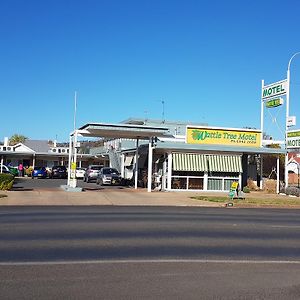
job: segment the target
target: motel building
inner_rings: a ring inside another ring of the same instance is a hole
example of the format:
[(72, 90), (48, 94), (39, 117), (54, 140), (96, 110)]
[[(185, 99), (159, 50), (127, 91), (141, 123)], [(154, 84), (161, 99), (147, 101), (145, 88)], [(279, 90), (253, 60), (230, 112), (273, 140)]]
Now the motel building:
[(133, 180), (135, 188), (142, 187), (148, 188), (149, 192), (153, 190), (166, 191), (229, 191), (233, 182), (238, 181), (241, 189), (246, 186), (248, 178), (255, 180), (258, 187), (262, 188), (262, 171), (263, 163), (261, 159), (264, 154), (273, 154), (277, 155), (276, 171), (277, 175), (277, 192), (279, 192), (279, 155), (287, 153), (285, 149), (265, 148), (263, 144), (261, 131), (253, 129), (211, 127), (206, 124), (201, 124), (155, 120), (132, 119), (132, 118), (117, 124), (97, 123), (88, 123), (71, 133), (70, 138), (70, 159), (68, 185), (72, 186), (72, 179), (71, 165), (77, 162), (77, 150), (75, 146), (79, 137), (97, 137), (104, 140), (104, 146), (91, 149), (90, 155), (108, 158), (110, 166), (116, 168), (121, 173), (122, 177)]

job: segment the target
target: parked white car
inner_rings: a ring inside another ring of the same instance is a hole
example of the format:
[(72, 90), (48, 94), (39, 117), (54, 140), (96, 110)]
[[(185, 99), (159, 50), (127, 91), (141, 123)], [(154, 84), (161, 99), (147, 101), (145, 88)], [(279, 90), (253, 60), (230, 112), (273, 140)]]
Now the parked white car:
[(96, 181), (98, 175), (103, 166), (99, 165), (89, 165), (84, 175), (83, 181), (87, 182)]
[(86, 169), (84, 168), (78, 168), (80, 167), (76, 168), (76, 178), (79, 179), (83, 179), (85, 174)]

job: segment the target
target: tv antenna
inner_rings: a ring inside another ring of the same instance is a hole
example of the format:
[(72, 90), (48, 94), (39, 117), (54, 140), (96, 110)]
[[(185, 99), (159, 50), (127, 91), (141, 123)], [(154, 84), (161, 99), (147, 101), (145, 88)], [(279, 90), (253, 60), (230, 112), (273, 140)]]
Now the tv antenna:
[(163, 100), (161, 100), (162, 106), (162, 123), (165, 123), (165, 101)]
[(144, 110), (145, 122), (149, 121), (148, 120), (148, 110)]

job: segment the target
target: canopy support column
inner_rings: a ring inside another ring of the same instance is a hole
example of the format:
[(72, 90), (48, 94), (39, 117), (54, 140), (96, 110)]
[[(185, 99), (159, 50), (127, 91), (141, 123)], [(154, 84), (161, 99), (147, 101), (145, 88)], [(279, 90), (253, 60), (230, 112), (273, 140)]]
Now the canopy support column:
[(74, 148), (74, 161), (73, 161), (76, 166), (77, 162), (77, 131), (75, 131), (74, 138), (74, 146), (73, 144)]
[(167, 187), (166, 185), (167, 173), (167, 156), (165, 153), (164, 155), (163, 167), (162, 182), (162, 191), (165, 191)]
[(276, 193), (279, 194), (280, 190), (279, 186), (280, 187), (279, 183), (280, 185), (280, 179), (279, 174), (280, 170), (279, 166), (280, 168), (279, 161), (280, 163), (279, 156), (277, 156), (277, 176), (276, 189)]
[(70, 135), (69, 140), (69, 152), (68, 167), (68, 176), (67, 185), (70, 186), (70, 180), (71, 172), (71, 168), (72, 152), (72, 135)]
[(35, 167), (35, 152), (33, 155), (33, 163), (32, 166), (34, 170)]
[(139, 144), (139, 140), (137, 137), (136, 144), (135, 160), (135, 170), (134, 174), (135, 180), (135, 189), (137, 189), (138, 185), (138, 154), (139, 150), (138, 152), (139, 148), (138, 150)]
[(121, 177), (124, 178), (125, 171), (123, 170), (125, 169), (124, 162), (124, 155), (122, 152), (120, 156), (121, 164), (120, 168), (121, 170), (120, 169)]
[(3, 171), (3, 167), (4, 159), (3, 155), (1, 155), (1, 174)]
[(168, 168), (167, 183), (167, 189), (170, 190), (171, 190), (172, 184), (172, 153), (168, 153)]
[(152, 171), (153, 155), (152, 138), (153, 137), (149, 138), (148, 159), (148, 192), (151, 192), (152, 180)]

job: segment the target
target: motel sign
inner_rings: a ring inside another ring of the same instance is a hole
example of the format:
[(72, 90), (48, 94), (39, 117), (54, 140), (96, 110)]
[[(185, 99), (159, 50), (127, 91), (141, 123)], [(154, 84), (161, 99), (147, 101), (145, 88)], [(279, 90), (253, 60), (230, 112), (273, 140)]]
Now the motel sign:
[(278, 82), (270, 84), (270, 85), (263, 86), (262, 91), (262, 97), (263, 101), (265, 99), (276, 97), (281, 95), (285, 95), (287, 91), (287, 80), (283, 80)]

